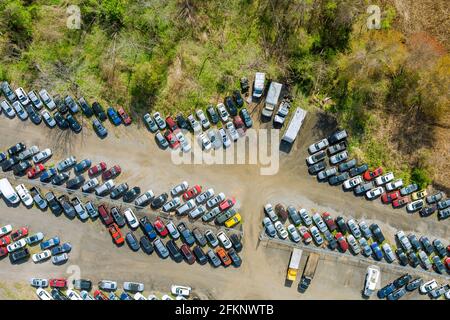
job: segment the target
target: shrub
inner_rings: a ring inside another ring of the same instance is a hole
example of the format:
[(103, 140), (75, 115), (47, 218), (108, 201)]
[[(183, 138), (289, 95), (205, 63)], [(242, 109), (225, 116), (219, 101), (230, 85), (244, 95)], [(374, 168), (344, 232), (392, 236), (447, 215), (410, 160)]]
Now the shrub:
[(430, 183), (431, 185), (432, 180), (429, 173), (426, 169), (422, 168), (414, 168), (411, 172), (411, 181), (416, 184), (422, 189), (426, 188)]

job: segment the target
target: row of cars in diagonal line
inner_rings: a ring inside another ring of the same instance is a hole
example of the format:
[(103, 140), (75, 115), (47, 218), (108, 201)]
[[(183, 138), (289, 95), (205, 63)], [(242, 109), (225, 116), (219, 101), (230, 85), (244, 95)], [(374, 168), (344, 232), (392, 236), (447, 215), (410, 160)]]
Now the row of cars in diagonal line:
[[(144, 283), (127, 281), (123, 282), (123, 289), (119, 295), (117, 295), (118, 285), (117, 281), (107, 280), (102, 280), (98, 282), (98, 287), (91, 296), (90, 292), (93, 287), (92, 281), (88, 279), (76, 279), (69, 283), (67, 279), (61, 278), (43, 279), (45, 278), (31, 278), (30, 281), (31, 286), (36, 287), (36, 294), (40, 300), (159, 300), (156, 295), (151, 294), (146, 297), (143, 294), (145, 287)], [(187, 300), (193, 289), (187, 286), (175, 285), (171, 285), (171, 295), (166, 294), (161, 297), (161, 300), (174, 300), (173, 296), (177, 300)], [(48, 287), (52, 290), (49, 292), (45, 289)]]
[(264, 206), (265, 217), (263, 219), (263, 224), (265, 231), (269, 237), (299, 243), (309, 244), (313, 242), (320, 247), (326, 246), (332, 250), (337, 250), (343, 253), (349, 251), (354, 255), (362, 255), (367, 258), (372, 257), (378, 261), (384, 259), (389, 263), (397, 262), (403, 266), (410, 265), (415, 268), (419, 265), (426, 270), (432, 269), (441, 274), (450, 273), (450, 244), (446, 248), (440, 239), (434, 239), (432, 243), (426, 236), (422, 236), (418, 239), (415, 234), (411, 233), (407, 235), (401, 230), (395, 234), (398, 245), (391, 246), (386, 239), (379, 226), (374, 223), (369, 226), (362, 220), (358, 222), (353, 218), (346, 221), (341, 215), (335, 219), (327, 212), (310, 215), (304, 207), (298, 210), (293, 206), (286, 207), (280, 203), (274, 207), (269, 203)]
[[(13, 231), (13, 227), (10, 224), (0, 227), (0, 260), (9, 256), (11, 263), (17, 263), (25, 261), (31, 256), (34, 263), (42, 263), (51, 259), (52, 263), (56, 265), (64, 264), (69, 258), (68, 253), (71, 251), (72, 247), (69, 242), (64, 243), (60, 242), (60, 237), (56, 236), (46, 239), (43, 232), (38, 232), (34, 234), (29, 234), (29, 228), (25, 226), (20, 227)], [(41, 251), (31, 254), (31, 251), (38, 243)]]
[[(384, 204), (391, 204), (395, 208), (399, 208), (406, 205), (406, 210), (411, 213), (418, 211), (422, 217), (430, 216), (438, 210), (438, 219), (442, 220), (450, 217), (450, 199), (445, 197), (443, 191), (428, 195), (427, 190), (419, 190), (418, 184), (413, 183), (404, 187), (402, 179), (395, 179), (393, 172), (383, 172), (382, 166), (370, 171), (367, 164), (358, 165), (357, 159), (350, 159), (349, 153), (346, 149), (346, 144), (347, 132), (344, 130), (338, 130), (329, 136), (309, 146), (308, 150), (310, 154), (306, 159), (309, 173), (316, 176), (320, 182), (328, 181), (330, 185), (335, 185), (342, 184), (345, 191), (353, 191), (356, 196), (360, 196), (364, 195), (368, 200), (373, 200), (380, 197)], [(329, 162), (332, 167), (327, 168), (326, 157), (329, 156)]]

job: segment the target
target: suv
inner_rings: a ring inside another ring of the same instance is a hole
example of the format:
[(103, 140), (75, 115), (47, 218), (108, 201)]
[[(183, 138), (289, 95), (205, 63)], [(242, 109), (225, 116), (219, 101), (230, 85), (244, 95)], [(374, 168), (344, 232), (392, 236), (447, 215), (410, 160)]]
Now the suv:
[(190, 246), (194, 244), (195, 240), (195, 239), (192, 234), (192, 233), (187, 227), (184, 222), (182, 222), (177, 225), (178, 231), (179, 231), (184, 242)]

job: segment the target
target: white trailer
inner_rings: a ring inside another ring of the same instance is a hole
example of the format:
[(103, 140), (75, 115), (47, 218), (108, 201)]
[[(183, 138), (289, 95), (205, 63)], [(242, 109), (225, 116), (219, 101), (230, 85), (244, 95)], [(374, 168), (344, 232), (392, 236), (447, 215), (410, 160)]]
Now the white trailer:
[(379, 284), (380, 275), (380, 271), (379, 267), (375, 265), (372, 265), (367, 268), (367, 272), (365, 280), (364, 288), (363, 293), (366, 297), (370, 297), (371, 295), (376, 289)]
[(4, 179), (0, 179), (0, 192), (6, 200), (8, 200), (11, 204), (15, 204), (19, 202), (20, 201), (19, 197), (7, 178), (2, 178)]
[(253, 94), (252, 92), (253, 98), (257, 99), (261, 97), (263, 93), (264, 89), (265, 77), (265, 73), (258, 72), (255, 74), (255, 78), (253, 88)]
[(274, 110), (278, 103), (279, 97), (281, 93), (282, 88), (282, 84), (275, 82), (271, 82), (266, 99), (265, 103), (265, 107), (263, 108), (262, 113), (263, 116), (271, 118), (273, 114)]
[(288, 143), (292, 144), (295, 140), (302, 125), (307, 113), (306, 111), (298, 107), (295, 112), (295, 113), (291, 119), (287, 128), (282, 138), (282, 140)]

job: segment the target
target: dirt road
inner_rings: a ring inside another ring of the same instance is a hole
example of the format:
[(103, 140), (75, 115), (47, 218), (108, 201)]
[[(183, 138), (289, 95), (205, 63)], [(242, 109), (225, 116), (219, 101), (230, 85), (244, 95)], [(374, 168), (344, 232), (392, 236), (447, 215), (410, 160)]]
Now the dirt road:
[[(170, 153), (159, 150), (150, 134), (143, 128), (129, 127), (109, 128), (109, 137), (103, 141), (97, 138), (91, 130), (84, 130), (79, 136), (17, 120), (10, 120), (0, 117), (0, 149), (5, 149), (21, 140), (29, 146), (35, 144), (42, 148), (51, 147), (55, 154), (49, 163), (54, 163), (74, 153), (78, 159), (89, 158), (94, 162), (106, 161), (108, 165), (119, 164), (124, 171), (118, 180), (147, 189), (151, 189), (157, 194), (184, 180), (192, 184), (197, 183), (236, 197), (244, 222), (244, 249), (241, 255), (244, 261), (242, 268), (214, 269), (208, 266), (177, 264), (169, 260), (161, 260), (155, 255), (149, 257), (141, 253), (134, 253), (126, 247), (115, 248), (106, 229), (98, 223), (72, 221), (33, 209), (29, 210), (22, 207), (11, 209), (0, 203), (0, 224), (12, 223), (16, 226), (26, 224), (34, 230), (62, 236), (64, 240), (72, 242), (74, 248), (68, 264), (76, 264), (81, 268), (82, 276), (96, 281), (101, 279), (132, 280), (145, 282), (147, 289), (167, 290), (172, 283), (191, 285), (197, 292), (208, 297), (232, 299), (359, 299), (365, 273), (365, 267), (349, 266), (340, 262), (320, 261), (315, 279), (305, 295), (298, 294), (295, 287), (289, 288), (283, 286), (290, 251), (263, 247), (258, 242), (258, 236), (261, 229), (262, 207), (267, 202), (279, 202), (318, 211), (329, 211), (333, 216), (342, 215), (379, 223), (388, 238), (393, 242), (395, 230), (400, 229), (439, 238), (448, 244), (450, 232), (448, 221), (438, 222), (436, 218), (421, 219), (417, 214), (409, 215), (403, 210), (394, 210), (377, 202), (369, 202), (344, 192), (340, 188), (318, 183), (315, 178), (308, 175), (305, 164), (306, 146), (323, 135), (314, 115), (309, 116), (290, 154), (281, 155), (279, 173), (272, 176), (260, 176), (258, 165), (175, 165), (171, 162)], [(10, 289), (33, 276), (66, 276), (64, 267), (54, 267), (49, 263), (35, 265), (31, 262), (16, 266), (9, 265), (9, 261), (0, 261), (0, 296), (7, 298), (15, 297)], [(383, 283), (399, 275), (384, 273)], [(23, 297), (33, 296), (28, 291)], [(420, 297), (416, 293), (409, 298)]]

